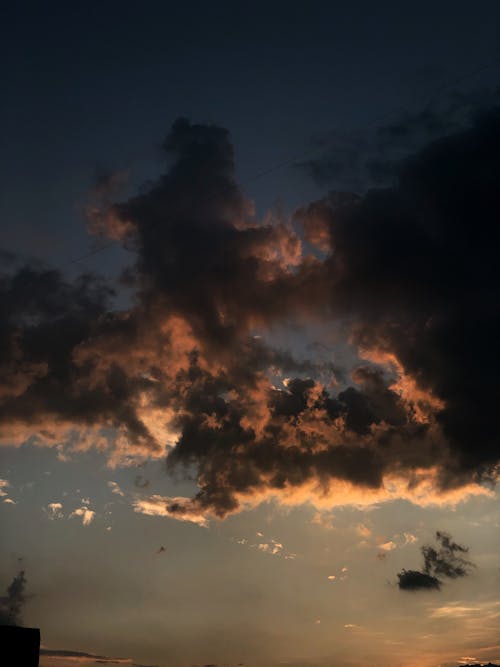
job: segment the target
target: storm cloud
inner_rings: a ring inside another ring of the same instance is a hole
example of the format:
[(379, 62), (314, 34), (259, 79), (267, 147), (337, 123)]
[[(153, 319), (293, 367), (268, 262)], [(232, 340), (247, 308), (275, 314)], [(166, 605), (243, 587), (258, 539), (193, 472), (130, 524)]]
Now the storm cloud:
[[(71, 285), (57, 272), (31, 266), (3, 273), (0, 284), (2, 384), (0, 388), (0, 427), (3, 441), (9, 444), (30, 438), (78, 450), (98, 445), (114, 466), (167, 456), (167, 470), (194, 476), (200, 490), (194, 498), (166, 499), (163, 515), (184, 517), (224, 516), (272, 496), (289, 503), (315, 499), (325, 502), (365, 502), (400, 496), (427, 502), (482, 491), (478, 484), (496, 479), (498, 461), (496, 384), (500, 369), (495, 350), (500, 333), (499, 282), (496, 258), (499, 235), (500, 112), (494, 109), (476, 116), (472, 126), (432, 142), (399, 164), (395, 185), (359, 194), (335, 192), (298, 210), (291, 219), (273, 215), (257, 221), (251, 203), (236, 182), (233, 150), (227, 129), (181, 120), (175, 122), (163, 146), (168, 167), (161, 177), (124, 202), (109, 202), (91, 213), (90, 231), (122, 242), (131, 259), (121, 279), (135, 294), (129, 309), (113, 309), (113, 292), (89, 274)], [(305, 331), (312, 324), (349, 342), (353, 360), (348, 367), (338, 361), (334, 346), (325, 357), (298, 354), (279, 330)]]

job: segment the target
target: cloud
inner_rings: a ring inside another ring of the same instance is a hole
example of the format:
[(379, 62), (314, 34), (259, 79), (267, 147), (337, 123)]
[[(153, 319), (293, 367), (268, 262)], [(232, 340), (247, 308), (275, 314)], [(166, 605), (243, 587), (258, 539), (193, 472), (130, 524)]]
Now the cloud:
[(14, 500), (8, 497), (8, 492), (4, 490), (10, 487), (10, 483), (6, 480), (4, 479), (0, 479), (0, 498), (3, 498), (2, 502), (6, 504), (10, 504), (12, 505), (17, 504)]
[(135, 662), (129, 658), (116, 658), (84, 652), (60, 649), (56, 649), (40, 648), (40, 655), (42, 659), (47, 658), (58, 661), (60, 660), (65, 662), (83, 664), (97, 664), (128, 665), (131, 667), (155, 667), (141, 664)]
[(366, 539), (372, 536), (372, 529), (368, 526), (366, 524), (360, 523), (355, 526), (355, 529), (358, 535)]
[(60, 519), (64, 518), (64, 515), (62, 511), (63, 507), (62, 503), (58, 502), (54, 502), (48, 504), (45, 510), (49, 518), (53, 520)]
[(452, 579), (467, 576), (474, 566), (472, 562), (466, 559), (464, 555), (468, 553), (468, 548), (453, 541), (450, 535), (441, 531), (436, 531), (436, 539), (439, 549), (429, 545), (425, 545), (420, 549), (424, 560), (422, 571), (412, 570), (403, 570), (397, 575), (399, 580), (398, 585), (401, 590), (439, 590), (443, 582), (439, 577)]
[(156, 516), (169, 517), (184, 521), (192, 522), (203, 527), (208, 526), (208, 519), (202, 514), (197, 514), (193, 510), (190, 498), (180, 497), (165, 497), (158, 495), (153, 495), (147, 498), (140, 498), (133, 501), (134, 512), (141, 513), (150, 516)]
[(27, 600), (26, 592), (26, 579), (24, 570), (20, 570), (14, 577), (7, 589), (7, 595), (0, 598), (0, 625), (12, 625), (16, 626), (22, 624), (22, 614), (24, 606)]
[(279, 555), (283, 549), (283, 545), (281, 543), (271, 540), (271, 543), (261, 543), (257, 545), (258, 549), (261, 551), (268, 553), (272, 555)]
[(77, 517), (81, 518), (84, 526), (88, 526), (93, 520), (95, 516), (95, 512), (84, 505), (81, 507), (74, 510), (69, 516), (72, 517)]
[[(286, 504), (310, 503), (323, 510), (345, 504), (362, 506), (402, 498), (422, 505), (456, 503), (475, 495), (492, 495), (489, 486), (498, 476), (496, 386), (500, 368), (495, 351), (500, 333), (500, 316), (496, 308), (500, 280), (496, 266), (498, 199), (493, 175), (500, 170), (500, 112), (493, 110), (469, 121), (465, 129), (448, 131), (399, 163), (391, 185), (363, 194), (335, 192), (302, 208), (292, 220), (272, 213), (260, 221), (236, 181), (233, 149), (227, 129), (180, 119), (174, 123), (163, 145), (170, 166), (157, 180), (122, 202), (106, 196), (101, 210), (93, 211), (93, 228), (122, 243), (131, 260), (121, 279), (134, 293), (129, 305), (118, 310), (111, 291), (97, 278), (86, 274), (72, 284), (47, 267), (7, 265), (0, 274), (0, 428), (5, 444), (33, 441), (57, 447), (62, 456), (95, 447), (105, 454), (111, 467), (167, 457), (167, 472), (194, 477), (199, 491), (191, 498), (170, 498), (158, 495), (133, 500), (135, 512), (192, 521), (200, 525), (270, 500)], [(313, 325), (342, 337), (352, 353), (346, 369), (313, 353), (298, 354), (279, 330), (302, 332)]]
[(124, 492), (121, 489), (117, 482), (112, 481), (108, 481), (107, 484), (113, 494), (123, 497), (125, 496)]

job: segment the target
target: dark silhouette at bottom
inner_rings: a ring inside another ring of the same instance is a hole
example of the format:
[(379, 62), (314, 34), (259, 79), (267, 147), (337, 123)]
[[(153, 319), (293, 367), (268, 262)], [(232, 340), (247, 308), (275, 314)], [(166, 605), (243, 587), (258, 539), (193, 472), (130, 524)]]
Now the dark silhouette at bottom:
[(1, 664), (9, 667), (39, 667), (40, 636), (40, 630), (38, 629), (13, 626), (0, 626), (0, 660)]

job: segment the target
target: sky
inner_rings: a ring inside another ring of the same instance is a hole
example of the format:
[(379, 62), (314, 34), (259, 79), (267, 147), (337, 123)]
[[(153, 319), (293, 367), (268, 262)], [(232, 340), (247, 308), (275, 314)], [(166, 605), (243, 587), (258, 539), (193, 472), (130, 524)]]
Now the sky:
[(397, 3), (373, 2), (243, 5), (232, 3), (20, 3), (2, 8), (0, 207), (2, 238), (0, 256), (0, 623), (41, 628), (41, 667), (118, 664), (140, 667), (444, 667), (500, 661), (500, 526), (497, 385), (500, 330), (498, 256), (500, 145), (500, 6), (494, 1)]

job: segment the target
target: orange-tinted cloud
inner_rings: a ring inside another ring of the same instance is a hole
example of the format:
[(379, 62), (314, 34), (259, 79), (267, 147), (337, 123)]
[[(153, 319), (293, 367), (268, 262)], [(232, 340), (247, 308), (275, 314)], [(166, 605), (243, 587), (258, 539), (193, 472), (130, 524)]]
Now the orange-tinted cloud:
[[(15, 267), (0, 274), (0, 441), (6, 444), (33, 443), (56, 447), (61, 458), (94, 447), (106, 454), (110, 466), (133, 465), (146, 459), (167, 457), (168, 470), (195, 469), (199, 491), (192, 500), (156, 498), (136, 510), (202, 522), (272, 499), (285, 504), (308, 502), (321, 509), (345, 504), (366, 505), (401, 498), (424, 505), (461, 502), (466, 497), (491, 493), (484, 484), (497, 476), (496, 379), (499, 375), (495, 353), (500, 326), (497, 309), (498, 281), (493, 250), (498, 229), (491, 224), (499, 204), (487, 173), (495, 173), (500, 119), (493, 115), (466, 132), (430, 146), (402, 166), (398, 185), (360, 196), (333, 194), (302, 209), (293, 222), (273, 214), (259, 221), (236, 182), (233, 149), (226, 129), (176, 120), (163, 146), (171, 159), (171, 168), (137, 195), (116, 203), (105, 192), (102, 216), (93, 210), (94, 231), (122, 241), (132, 260), (121, 278), (134, 291), (129, 307), (116, 310), (110, 288), (89, 274), (70, 284), (59, 272), (38, 266)], [(287, 340), (270, 345), (275, 329), (306, 322), (342, 331), (351, 343), (353, 361), (334, 386), (323, 377), (337, 375), (334, 364), (297, 356)], [(303, 238), (327, 254), (304, 254)]]

